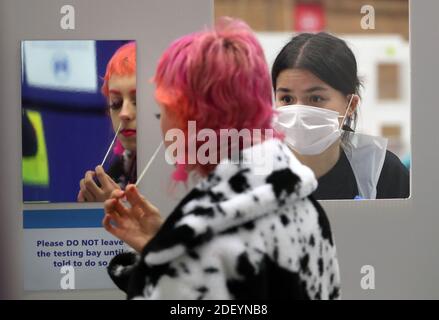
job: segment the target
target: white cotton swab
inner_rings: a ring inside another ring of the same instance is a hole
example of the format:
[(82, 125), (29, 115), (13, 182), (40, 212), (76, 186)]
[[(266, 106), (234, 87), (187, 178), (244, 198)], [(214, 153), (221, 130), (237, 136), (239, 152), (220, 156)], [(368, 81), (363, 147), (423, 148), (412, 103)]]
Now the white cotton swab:
[(156, 157), (158, 153), (158, 152), (163, 144), (163, 141), (161, 141), (161, 142), (148, 162), (136, 182), (135, 185), (137, 187), (139, 183), (152, 163), (153, 161)]
[(118, 128), (112, 141), (109, 147), (101, 164), (101, 166), (103, 166), (106, 160), (106, 158), (107, 158), (114, 143), (118, 135), (121, 128), (121, 123), (120, 123)]

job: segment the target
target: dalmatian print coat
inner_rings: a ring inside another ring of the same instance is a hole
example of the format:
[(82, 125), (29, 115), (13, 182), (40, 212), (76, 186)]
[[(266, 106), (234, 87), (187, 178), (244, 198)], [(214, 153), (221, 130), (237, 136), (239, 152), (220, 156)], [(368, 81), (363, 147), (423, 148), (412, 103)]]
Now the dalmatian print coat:
[[(183, 199), (166, 220), (156, 236), (146, 245), (141, 254), (125, 252), (113, 258), (108, 267), (109, 274), (118, 287), (126, 292), (129, 299), (340, 299), (340, 279), (336, 251), (327, 216), (317, 201), (311, 195), (318, 185), (311, 170), (300, 163), (284, 143), (275, 138), (242, 151), (241, 161), (223, 160), (211, 174), (198, 183)], [(264, 160), (272, 161), (272, 168), (263, 173), (257, 171), (251, 161), (245, 161), (256, 148), (263, 156)]]

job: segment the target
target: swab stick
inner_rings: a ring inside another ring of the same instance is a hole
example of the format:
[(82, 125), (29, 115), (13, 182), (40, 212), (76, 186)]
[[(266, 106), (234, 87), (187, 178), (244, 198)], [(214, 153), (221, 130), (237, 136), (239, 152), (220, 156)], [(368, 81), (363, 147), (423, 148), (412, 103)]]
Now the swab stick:
[(156, 156), (157, 156), (158, 152), (163, 144), (163, 141), (161, 141), (161, 142), (148, 162), (137, 180), (136, 184), (134, 185), (137, 187), (139, 183), (152, 163)]
[(105, 162), (116, 139), (117, 135), (118, 135), (121, 128), (121, 123), (120, 123), (118, 128), (112, 141), (109, 147), (101, 164), (101, 166), (103, 166)]

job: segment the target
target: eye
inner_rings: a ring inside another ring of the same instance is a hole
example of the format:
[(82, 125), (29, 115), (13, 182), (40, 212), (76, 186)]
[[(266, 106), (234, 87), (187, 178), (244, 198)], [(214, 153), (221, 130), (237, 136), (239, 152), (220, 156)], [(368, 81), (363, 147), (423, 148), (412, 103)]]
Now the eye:
[(310, 97), (310, 102), (313, 103), (320, 103), (324, 101), (325, 99), (323, 97), (316, 95), (314, 95)]
[(115, 110), (115, 111), (120, 109), (122, 107), (123, 101), (118, 99), (119, 100), (114, 100), (109, 102), (109, 106), (111, 110)]
[(153, 115), (157, 118), (155, 119), (160, 119), (161, 116), (160, 113), (157, 113)]
[(293, 99), (290, 95), (286, 95), (282, 97), (281, 97), (280, 101), (286, 105), (292, 104), (293, 103)]

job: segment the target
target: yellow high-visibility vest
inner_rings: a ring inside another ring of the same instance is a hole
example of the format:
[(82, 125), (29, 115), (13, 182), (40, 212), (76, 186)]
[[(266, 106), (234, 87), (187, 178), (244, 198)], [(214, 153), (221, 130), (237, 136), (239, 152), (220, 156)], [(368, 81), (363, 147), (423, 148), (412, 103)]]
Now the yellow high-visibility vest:
[(22, 172), (23, 184), (27, 185), (44, 186), (49, 186), (49, 177), (48, 160), (46, 144), (45, 140), (43, 124), (41, 115), (38, 111), (25, 110), (34, 128), (36, 133), (37, 147), (37, 151), (36, 155), (22, 158)]

